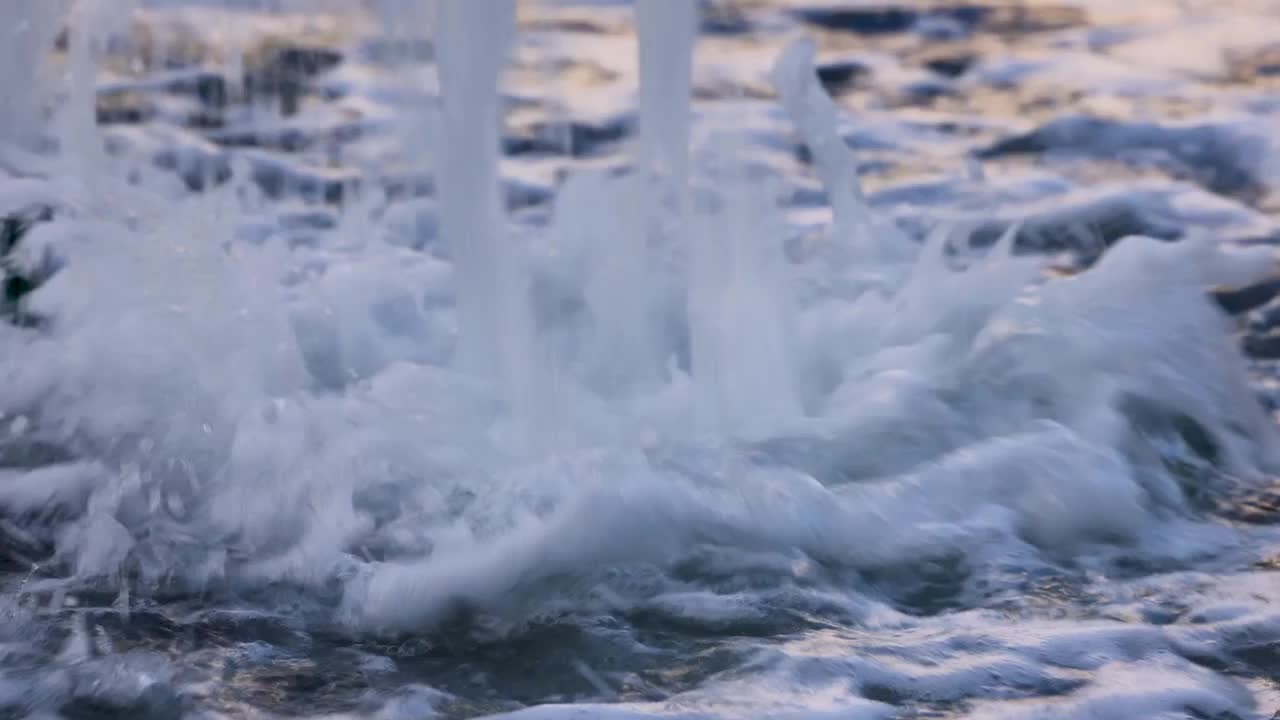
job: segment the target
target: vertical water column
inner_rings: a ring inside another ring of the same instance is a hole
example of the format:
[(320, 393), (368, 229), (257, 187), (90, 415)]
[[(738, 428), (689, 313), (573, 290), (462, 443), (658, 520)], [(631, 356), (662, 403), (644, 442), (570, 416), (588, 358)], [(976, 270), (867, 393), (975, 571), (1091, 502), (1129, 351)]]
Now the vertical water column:
[(683, 246), (688, 185), (693, 50), (697, 32), (699, 4), (696, 0), (637, 0), (635, 8), (639, 50), (639, 137), (636, 164), (639, 171), (634, 179), (611, 184), (615, 217), (613, 230), (598, 236), (586, 295), (597, 322), (601, 343), (616, 356), (619, 374), (629, 384), (645, 390), (661, 381), (674, 343), (664, 336), (660, 314), (663, 285), (653, 266), (657, 259), (651, 241), (656, 235), (677, 247)]
[(646, 171), (667, 177), (673, 187), (682, 190), (687, 180), (691, 117), (692, 71), (693, 51), (698, 28), (699, 1), (695, 0), (637, 0), (636, 10), (640, 71), (639, 144), (640, 166)]
[(741, 145), (727, 141), (718, 150), (724, 164), (714, 178), (719, 192), (714, 206), (697, 211), (690, 236), (690, 278), (688, 303), (697, 419), (703, 433), (764, 436), (803, 415), (795, 357), (793, 300), (782, 244), (786, 236), (786, 224), (778, 207), (778, 190), (764, 178), (753, 178), (735, 159)]
[(382, 21), (382, 40), (386, 43), (385, 60), (393, 76), (403, 83), (405, 93), (393, 120), (396, 132), (404, 140), (401, 144), (404, 154), (400, 159), (408, 171), (413, 174), (426, 171), (430, 164), (431, 144), (422, 142), (423, 137), (430, 137), (435, 128), (436, 109), (429, 99), (434, 91), (422, 86), (414, 45), (420, 37), (430, 36), (434, 7), (419, 0), (377, 0), (376, 6)]
[(58, 133), (63, 163), (68, 171), (88, 186), (102, 189), (97, 180), (106, 170), (107, 158), (97, 124), (97, 80), (99, 69), (105, 58), (108, 43), (113, 37), (126, 34), (138, 0), (75, 0), (68, 15), (68, 43), (66, 73), (68, 84), (66, 102), (60, 111)]
[(42, 125), (42, 86), (40, 73), (44, 60), (65, 10), (65, 0), (4, 0), (0, 5), (0, 143), (25, 143), (34, 138)]
[(515, 28), (515, 0), (438, 0), (435, 6), (435, 46), (442, 104), (435, 170), (441, 230), (453, 256), (459, 335), (455, 362), (461, 370), (497, 381), (522, 436), (517, 442), (527, 445), (537, 409), (539, 356), (535, 351), (533, 320), (529, 300), (529, 275), (522, 247), (510, 239), (498, 171), (501, 142), (502, 102), (500, 79), (512, 45)]
[(435, 171), (443, 236), (448, 241), (454, 262), (459, 330), (458, 364), (462, 369), (496, 377), (501, 365), (502, 298), (511, 289), (502, 287), (503, 264), (508, 262), (504, 246), (503, 202), (498, 175), (501, 110), (500, 78), (514, 32), (514, 0), (439, 0), (436, 5), (435, 41), (442, 103), (441, 132)]
[(839, 116), (837, 106), (819, 80), (814, 66), (818, 47), (812, 39), (805, 38), (794, 42), (783, 51), (772, 71), (772, 80), (782, 104), (814, 159), (814, 164), (833, 209), (833, 236), (852, 246), (864, 262), (910, 261), (915, 251), (891, 225), (877, 225), (869, 210), (860, 184), (857, 158), (839, 133)]

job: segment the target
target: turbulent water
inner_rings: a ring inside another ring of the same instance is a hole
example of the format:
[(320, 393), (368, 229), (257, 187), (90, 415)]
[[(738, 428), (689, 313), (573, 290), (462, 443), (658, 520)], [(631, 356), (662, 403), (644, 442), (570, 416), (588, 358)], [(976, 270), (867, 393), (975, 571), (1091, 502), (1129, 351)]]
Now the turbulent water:
[[(0, 16), (20, 31), (0, 60), (51, 48), (38, 74), (6, 61), (0, 179), (5, 297), (0, 342), (0, 718), (235, 718), (607, 717), (1265, 719), (1280, 711), (1280, 447), (1275, 245), (1280, 239), (1280, 19), (1270, 0), (885, 3), (744, 0), (700, 3), (688, 162), (671, 153), (685, 134), (678, 11), (645, 16), (660, 40), (642, 52), (630, 2), (522, 1), (502, 91), (505, 107), (498, 172), (508, 221), (486, 226), (484, 201), (452, 215), (436, 202), (452, 171), (483, 185), (483, 168), (450, 142), (470, 126), (451, 106), (483, 72), (456, 62), (474, 50), (455, 42), (439, 78), (432, 26), (459, 27), (416, 1), (78, 0), (62, 34), (58, 12), (15, 0)], [(455, 270), (482, 240), (502, 260)], [(488, 336), (454, 298), (482, 306)]]

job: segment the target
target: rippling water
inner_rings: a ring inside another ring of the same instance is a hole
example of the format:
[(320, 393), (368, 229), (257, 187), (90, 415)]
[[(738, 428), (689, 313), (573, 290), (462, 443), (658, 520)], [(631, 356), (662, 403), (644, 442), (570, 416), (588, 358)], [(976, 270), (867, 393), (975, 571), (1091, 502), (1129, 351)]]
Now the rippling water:
[[(420, 2), (81, 1), (36, 83), (8, 69), (0, 184), (6, 290), (0, 338), (0, 717), (420, 717), (1269, 718), (1280, 711), (1280, 558), (1276, 361), (1280, 353), (1273, 246), (1280, 237), (1280, 14), (1269, 0), (898, 3), (739, 0), (703, 3), (694, 69), (691, 184), (680, 192), (636, 172), (639, 61), (629, 2), (521, 2), (499, 168), (508, 211), (509, 291), (533, 324), (519, 357), (499, 358), (520, 382), (498, 383), (453, 359), (465, 322), (455, 306), (454, 239), (438, 233), (437, 178), (447, 172), (429, 14)], [(841, 143), (823, 144), (828, 93)], [(42, 135), (33, 129), (37, 95), (52, 109)]]

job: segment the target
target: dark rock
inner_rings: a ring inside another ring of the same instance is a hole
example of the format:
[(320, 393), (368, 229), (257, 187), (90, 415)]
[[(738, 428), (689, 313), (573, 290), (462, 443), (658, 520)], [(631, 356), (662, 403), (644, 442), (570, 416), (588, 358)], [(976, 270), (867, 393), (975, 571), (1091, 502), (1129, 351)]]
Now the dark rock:
[(927, 10), (891, 5), (875, 7), (847, 7), (834, 5), (829, 7), (807, 8), (800, 9), (795, 12), (804, 22), (827, 29), (869, 35), (903, 33), (912, 30), (920, 20), (929, 17), (938, 17), (958, 22), (969, 27), (979, 25), (991, 9), (980, 5), (963, 5)]
[(148, 105), (105, 105), (99, 104), (96, 110), (96, 120), (99, 125), (140, 124), (154, 118), (156, 114), (155, 109)]
[(753, 27), (745, 12), (732, 3), (722, 2), (712, 2), (706, 4), (701, 23), (701, 31), (706, 34), (725, 35), (740, 35), (748, 33)]
[(290, 45), (286, 44), (267, 48), (244, 76), (244, 88), (249, 97), (271, 97), (280, 99), (282, 115), (289, 116), (297, 113), (302, 98), (308, 91), (308, 83), (318, 75), (338, 65), (344, 58), (341, 52), (330, 47)]
[(1280, 76), (1280, 42), (1248, 52), (1227, 52), (1225, 58), (1229, 67), (1229, 77), (1238, 82), (1255, 82), (1262, 78), (1266, 78)]
[(35, 284), (23, 276), (14, 276), (10, 277), (6, 277), (3, 284), (3, 299), (5, 303), (17, 303), (25, 296), (35, 289)]
[(899, 96), (900, 102), (927, 104), (941, 97), (955, 95), (953, 88), (947, 83), (936, 80), (923, 80), (925, 81), (914, 82), (902, 87)]
[(11, 571), (29, 571), (38, 563), (52, 555), (53, 549), (52, 544), (22, 528), (7, 518), (0, 516), (0, 569)]
[(318, 46), (308, 47), (295, 46), (278, 48), (271, 56), (271, 60), (265, 69), (281, 74), (293, 74), (305, 77), (313, 77), (338, 65), (343, 59), (342, 53), (335, 48)]
[(1108, 248), (1123, 238), (1137, 235), (1171, 241), (1181, 237), (1181, 230), (1132, 198), (1105, 198), (1083, 202), (1017, 219), (994, 220), (977, 224), (969, 238), (970, 246), (978, 248), (993, 245), (1014, 223), (1020, 226), (1014, 240), (1014, 247), (1019, 253), (1070, 252), (1084, 265), (1092, 263)]
[(20, 267), (13, 260), (13, 253), (26, 235), (37, 223), (52, 221), (54, 214), (53, 207), (42, 204), (36, 204), (12, 213), (0, 220), (0, 316), (12, 324), (22, 327), (35, 327), (42, 324), (42, 319), (24, 311), (23, 305), (27, 296), (37, 289), (49, 277), (39, 277)]
[(223, 108), (229, 103), (229, 93), (227, 79), (220, 73), (214, 70), (197, 68), (170, 73), (158, 80), (161, 84), (160, 89), (167, 93), (188, 96), (197, 100), (204, 106), (212, 108)]
[(77, 458), (66, 446), (45, 440), (24, 437), (8, 440), (0, 444), (0, 468), (21, 469), (29, 469), (71, 462)]
[(942, 56), (924, 61), (924, 65), (933, 72), (946, 77), (955, 78), (965, 74), (975, 61), (977, 56), (970, 54), (949, 56)]
[(1164, 125), (1152, 123), (1128, 122), (1078, 115), (1053, 120), (1030, 132), (1001, 140), (977, 153), (980, 158), (996, 158), (1004, 156), (1049, 153), (1122, 160), (1128, 158), (1149, 163), (1154, 158), (1163, 158), (1166, 171), (1176, 176), (1185, 175), (1212, 192), (1255, 200), (1265, 193), (1265, 185), (1258, 176), (1261, 171), (1258, 160), (1262, 152), (1247, 138), (1227, 127), (1211, 125)]
[(1233, 315), (1240, 315), (1263, 306), (1272, 301), (1280, 292), (1280, 278), (1272, 278), (1256, 284), (1242, 288), (1211, 290), (1211, 295), (1217, 304), (1227, 313)]
[(1276, 230), (1271, 233), (1241, 238), (1237, 240), (1238, 244), (1246, 246), (1257, 245), (1280, 245), (1280, 230)]
[(1280, 488), (1273, 487), (1255, 489), (1245, 496), (1227, 498), (1218, 503), (1217, 510), (1223, 516), (1234, 521), (1255, 525), (1271, 525), (1280, 523)]
[(553, 200), (555, 193), (554, 189), (545, 185), (508, 178), (502, 181), (504, 195), (506, 199), (506, 207), (510, 210), (517, 210), (530, 207), (548, 204)]
[(173, 83), (167, 88), (168, 92), (186, 94), (198, 99), (203, 106), (213, 108), (223, 108), (228, 104), (229, 94), (226, 78), (219, 73), (206, 71)]
[(586, 157), (602, 155), (612, 145), (626, 138), (633, 131), (635, 120), (633, 114), (622, 114), (594, 122), (582, 120), (574, 120), (558, 123), (547, 121), (536, 122), (516, 132), (503, 136), (504, 151), (509, 155), (562, 154), (567, 153), (575, 157)]
[(1015, 34), (1061, 30), (1086, 24), (1089, 16), (1081, 8), (1068, 5), (1034, 5), (1019, 4), (1002, 8), (989, 16), (985, 24), (988, 29), (995, 32)]
[(330, 125), (307, 127), (290, 124), (282, 124), (271, 127), (248, 125), (223, 126), (205, 134), (209, 140), (223, 147), (246, 148), (260, 148), (288, 152), (300, 152), (318, 145), (348, 143), (360, 138), (366, 133), (366, 126), (358, 122), (336, 122)]
[(541, 31), (586, 34), (606, 35), (614, 33), (616, 29), (608, 24), (585, 18), (573, 17), (550, 17), (532, 19), (526, 23), (522, 23), (522, 28)]
[(220, 151), (215, 147), (196, 139), (191, 142), (163, 147), (153, 156), (153, 163), (158, 167), (178, 173), (189, 190), (196, 192), (217, 186), (229, 179), (232, 174), (230, 160), (226, 153)]
[(1246, 336), (1243, 343), (1243, 348), (1246, 354), (1252, 357), (1260, 359), (1280, 359), (1280, 331), (1270, 330), (1262, 334), (1251, 334)]
[(272, 129), (249, 127), (230, 128), (224, 127), (207, 134), (208, 139), (224, 147), (245, 148), (260, 148), (292, 152), (299, 152), (311, 146), (315, 140), (310, 133), (300, 128), (285, 127)]
[(44, 204), (35, 204), (8, 215), (0, 220), (0, 257), (6, 256), (14, 250), (28, 231), (38, 223), (51, 221), (54, 217), (54, 207)]
[(816, 69), (819, 80), (830, 93), (837, 94), (865, 77), (871, 73), (871, 69), (865, 64), (855, 60), (842, 60), (820, 64)]
[(138, 127), (118, 127), (105, 130), (103, 134), (107, 150), (114, 155), (149, 156), (154, 167), (177, 173), (190, 191), (200, 191), (224, 182), (232, 175), (228, 153), (191, 130), (159, 123), (153, 123)]
[(249, 160), (252, 178), (265, 195), (273, 199), (289, 196), (330, 204), (341, 204), (349, 195), (351, 190), (359, 184), (359, 175), (330, 168), (309, 167), (290, 159), (255, 150), (242, 152), (242, 156)]
[(221, 113), (230, 102), (227, 79), (216, 71), (202, 68), (186, 68), (178, 70), (153, 74), (140, 79), (106, 83), (98, 88), (97, 115), (100, 124), (137, 124), (154, 118), (159, 114), (153, 97), (157, 93), (189, 98), (194, 102), (196, 109), (190, 113), (192, 124), (207, 126), (221, 118)]

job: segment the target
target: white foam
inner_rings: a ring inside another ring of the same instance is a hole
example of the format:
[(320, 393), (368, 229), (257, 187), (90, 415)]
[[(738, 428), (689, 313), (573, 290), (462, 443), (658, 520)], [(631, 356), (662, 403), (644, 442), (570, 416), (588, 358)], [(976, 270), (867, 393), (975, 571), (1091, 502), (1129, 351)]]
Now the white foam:
[[(1175, 244), (1129, 237), (1078, 277), (1042, 282), (1040, 262), (1012, 255), (1012, 233), (982, 258), (952, 257), (943, 231), (918, 248), (871, 214), (860, 194), (854, 158), (835, 129), (835, 108), (812, 75), (812, 45), (801, 44), (784, 54), (776, 74), (781, 94), (837, 206), (827, 246), (791, 267), (781, 250), (789, 230), (761, 195), (712, 183), (693, 253), (649, 240), (638, 226), (659, 219), (627, 217), (625, 242), (610, 243), (608, 214), (637, 197), (633, 178), (566, 190), (546, 232), (529, 243), (535, 286), (555, 300), (529, 329), (538, 357), (504, 356), (548, 372), (521, 376), (531, 401), (520, 407), (504, 387), (451, 364), (458, 334), (475, 328), (457, 301), (465, 260), (411, 252), (403, 239), (438, 208), (416, 207), (380, 226), (369, 203), (342, 212), (338, 232), (292, 248), (270, 232), (246, 243), (240, 230), (268, 217), (240, 167), (225, 190), (178, 200), (145, 184), (126, 208), (100, 214), (89, 198), (31, 238), (66, 264), (31, 300), (52, 321), (44, 332), (0, 329), (0, 407), (87, 460), (55, 467), (5, 471), (0, 507), (16, 516), (59, 504), (58, 549), (84, 585), (148, 592), (158, 587), (259, 589), (290, 583), (321, 596), (342, 592), (342, 618), (357, 632), (430, 629), (460, 604), (518, 623), (552, 607), (642, 609), (712, 626), (752, 621), (771, 611), (764, 593), (684, 585), (667, 572), (691, 557), (729, 575), (748, 567), (799, 588), (822, 572), (895, 570), (958, 556), (973, 563), (1084, 555), (1107, 543), (1153, 560), (1223, 550), (1221, 534), (1195, 533), (1175, 477), (1163, 468), (1151, 438), (1186, 415), (1214, 439), (1220, 470), (1248, 479), (1277, 468), (1276, 430), (1252, 397), (1243, 361), (1205, 287), (1251, 283), (1273, 270), (1269, 249), (1230, 252), (1198, 238)], [(1069, 631), (1021, 627), (984, 636), (995, 649), (918, 670), (937, 645), (895, 662), (826, 657), (811, 646), (763, 656), (769, 682), (719, 682), (669, 705), (583, 710), (621, 716), (729, 716), (750, 707), (781, 717), (886, 716), (887, 708), (856, 697), (876, 685), (925, 698), (983, 703), (994, 697), (972, 690), (994, 677), (1070, 691), (1061, 706), (1022, 707), (1028, 717), (1154, 716), (1190, 703), (1207, 712), (1248, 712), (1238, 687), (1161, 654), (1204, 647), (1234, 632), (1274, 632), (1274, 619), (1237, 595), (1204, 602), (1202, 632), (1075, 626)], [(850, 589), (836, 604), (866, 630), (936, 631)], [(538, 431), (554, 427), (554, 454), (508, 438), (514, 414)], [(5, 204), (64, 194), (57, 180), (15, 186)], [(1160, 669), (1163, 686), (1135, 693), (1132, 668)], [(1097, 669), (1098, 684), (1077, 690), (1062, 667)], [(608, 573), (656, 578), (627, 587)], [(1135, 403), (1156, 417), (1146, 427), (1133, 418)], [(1001, 624), (964, 614), (941, 622)], [(562, 709), (548, 706), (516, 717), (553, 716)], [(697, 422), (708, 406), (715, 432)]]

